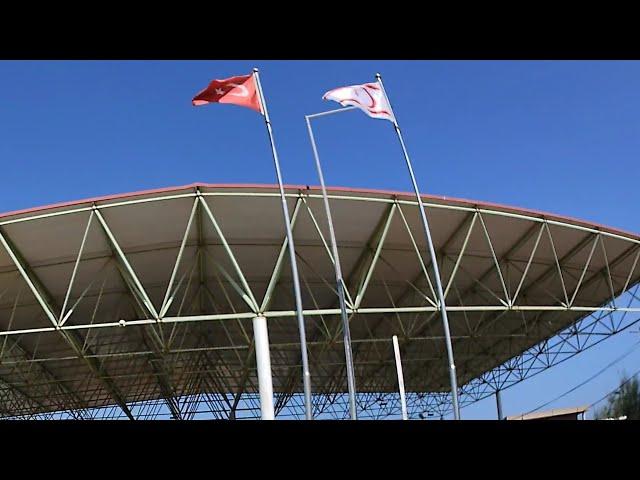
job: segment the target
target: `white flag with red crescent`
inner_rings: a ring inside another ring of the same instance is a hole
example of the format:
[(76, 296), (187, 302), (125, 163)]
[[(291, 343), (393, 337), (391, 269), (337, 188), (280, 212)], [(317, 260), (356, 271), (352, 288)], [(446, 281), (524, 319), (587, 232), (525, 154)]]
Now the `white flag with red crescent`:
[(354, 106), (360, 109), (371, 117), (394, 121), (392, 111), (378, 82), (359, 85), (355, 85), (337, 88), (329, 91), (324, 94), (323, 99), (336, 101), (343, 106)]

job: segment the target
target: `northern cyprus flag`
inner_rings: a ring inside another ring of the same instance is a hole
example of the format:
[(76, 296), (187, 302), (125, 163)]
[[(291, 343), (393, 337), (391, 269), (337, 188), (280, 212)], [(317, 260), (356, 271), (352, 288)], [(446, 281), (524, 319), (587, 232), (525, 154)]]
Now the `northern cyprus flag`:
[(362, 110), (370, 117), (384, 119), (394, 122), (394, 119), (391, 108), (378, 82), (358, 85), (347, 86), (334, 89), (327, 92), (323, 95), (323, 100), (332, 100), (337, 102), (344, 106), (354, 106)]

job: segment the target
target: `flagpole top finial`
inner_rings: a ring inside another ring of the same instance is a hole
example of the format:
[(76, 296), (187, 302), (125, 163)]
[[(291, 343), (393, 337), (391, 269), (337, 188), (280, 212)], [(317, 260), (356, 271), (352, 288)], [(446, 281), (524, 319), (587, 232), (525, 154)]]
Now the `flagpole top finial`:
[(258, 73), (259, 69), (258, 71), (258, 68), (253, 68), (253, 72), (256, 73)]
[(379, 79), (381, 78), (381, 74), (380, 73), (376, 73), (375, 76), (378, 80)]

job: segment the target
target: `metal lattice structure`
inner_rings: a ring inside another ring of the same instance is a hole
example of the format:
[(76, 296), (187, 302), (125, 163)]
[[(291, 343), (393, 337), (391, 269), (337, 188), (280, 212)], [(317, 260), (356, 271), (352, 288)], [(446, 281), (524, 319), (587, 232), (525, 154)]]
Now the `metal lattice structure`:
[[(6, 418), (254, 418), (260, 415), (251, 320), (260, 313), (268, 320), (276, 415), (280, 418), (303, 418), (300, 352), (285, 235), (277, 189), (271, 185), (193, 185), (82, 201), (1, 215), (0, 225), (0, 416)], [(581, 221), (517, 208), (424, 195), (444, 285), (463, 406), (511, 386), (565, 360), (636, 323), (640, 318), (638, 299), (640, 236)], [(353, 346), (360, 418), (396, 417), (400, 410), (391, 336), (399, 336), (410, 417), (443, 416), (451, 409), (442, 328), (416, 202), (407, 193), (332, 188), (329, 192), (345, 282)], [(287, 186), (303, 294), (316, 418), (347, 418), (346, 378), (340, 319), (321, 193), (315, 188)]]

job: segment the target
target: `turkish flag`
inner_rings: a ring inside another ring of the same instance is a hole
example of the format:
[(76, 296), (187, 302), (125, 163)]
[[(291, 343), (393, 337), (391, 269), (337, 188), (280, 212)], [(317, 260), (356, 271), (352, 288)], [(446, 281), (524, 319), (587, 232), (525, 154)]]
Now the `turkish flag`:
[(251, 75), (237, 76), (225, 79), (211, 81), (209, 85), (195, 96), (192, 101), (193, 106), (205, 105), (209, 103), (227, 103), (234, 104), (250, 108), (262, 114), (262, 111), (254, 77)]

